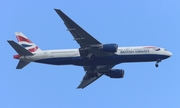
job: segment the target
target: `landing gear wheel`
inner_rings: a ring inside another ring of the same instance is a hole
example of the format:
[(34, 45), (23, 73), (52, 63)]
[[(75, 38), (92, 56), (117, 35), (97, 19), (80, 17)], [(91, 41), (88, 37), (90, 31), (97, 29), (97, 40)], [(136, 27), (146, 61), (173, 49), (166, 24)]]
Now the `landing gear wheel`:
[(159, 66), (157, 62), (155, 65), (157, 68)]
[(158, 63), (161, 62), (161, 59), (158, 59), (156, 62), (155, 66), (158, 67), (159, 66)]

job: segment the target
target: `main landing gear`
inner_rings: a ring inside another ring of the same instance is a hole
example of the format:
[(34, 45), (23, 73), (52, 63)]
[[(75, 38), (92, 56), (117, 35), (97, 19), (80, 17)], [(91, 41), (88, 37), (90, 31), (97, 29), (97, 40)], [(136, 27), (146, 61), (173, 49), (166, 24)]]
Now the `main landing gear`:
[(162, 61), (160, 60), (161, 59), (157, 60), (155, 66), (158, 67), (159, 66), (158, 63)]

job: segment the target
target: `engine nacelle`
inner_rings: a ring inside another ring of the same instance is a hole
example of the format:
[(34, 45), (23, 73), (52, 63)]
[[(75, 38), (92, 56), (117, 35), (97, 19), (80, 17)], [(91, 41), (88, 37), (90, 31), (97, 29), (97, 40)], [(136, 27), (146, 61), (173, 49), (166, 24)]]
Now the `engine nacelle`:
[(113, 69), (111, 70), (104, 75), (106, 75), (110, 77), (111, 78), (123, 78), (124, 76), (124, 70), (120, 69)]
[(101, 48), (102, 48), (103, 51), (108, 52), (117, 52), (118, 46), (117, 44), (103, 44)]

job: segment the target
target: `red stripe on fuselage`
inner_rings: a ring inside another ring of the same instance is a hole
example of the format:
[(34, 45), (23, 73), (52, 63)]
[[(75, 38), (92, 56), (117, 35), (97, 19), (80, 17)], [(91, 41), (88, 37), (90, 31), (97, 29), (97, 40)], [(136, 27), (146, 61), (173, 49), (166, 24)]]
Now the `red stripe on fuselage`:
[(19, 35), (17, 37), (16, 35), (18, 42), (24, 41), (30, 43), (32, 43), (32, 41)]
[(148, 47), (143, 47), (146, 48), (157, 48), (154, 46), (146, 46)]

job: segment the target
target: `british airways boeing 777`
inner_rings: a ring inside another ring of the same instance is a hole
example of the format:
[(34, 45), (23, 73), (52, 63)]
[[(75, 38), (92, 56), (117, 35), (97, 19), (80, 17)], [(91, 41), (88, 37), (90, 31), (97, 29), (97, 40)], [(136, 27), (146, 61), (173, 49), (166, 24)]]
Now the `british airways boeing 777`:
[(126, 47), (118, 47), (118, 45), (114, 43), (108, 44), (103, 44), (97, 40), (84, 30), (71, 19), (60, 10), (59, 9), (55, 9), (55, 10), (60, 17), (61, 17), (65, 24), (68, 30), (69, 31), (80, 46), (80, 48), (78, 49), (55, 50), (45, 50), (43, 51), (29, 39), (22, 33), (20, 32), (16, 32), (15, 34), (17, 38), (18, 42), (18, 43), (15, 42), (11, 40), (8, 40), (8, 42), (14, 49), (18, 54), (13, 56), (15, 59), (19, 59), (20, 60), (16, 68), (17, 69), (21, 69), (31, 62), (34, 62), (55, 65), (70, 65), (83, 66), (85, 73), (85, 75), (80, 84), (77, 88), (84, 88), (103, 75), (109, 76), (111, 78), (123, 78), (124, 76), (124, 70), (122, 69), (111, 69), (116, 65), (121, 63), (130, 62), (156, 62), (154, 66), (158, 67), (158, 63), (165, 59), (171, 57), (172, 53), (163, 48), (152, 46), (148, 46)]

